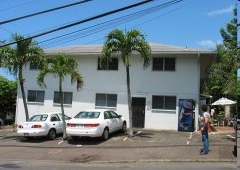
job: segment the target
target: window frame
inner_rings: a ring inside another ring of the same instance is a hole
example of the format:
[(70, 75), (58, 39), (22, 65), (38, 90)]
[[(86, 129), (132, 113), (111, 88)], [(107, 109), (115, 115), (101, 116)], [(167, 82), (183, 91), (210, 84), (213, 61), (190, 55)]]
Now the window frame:
[[(63, 104), (66, 105), (72, 105), (73, 99), (73, 92), (63, 91)], [(60, 91), (54, 91), (53, 102), (55, 104), (61, 104), (60, 101)], [(71, 102), (68, 103), (67, 101), (66, 103), (65, 96), (67, 94), (71, 94)], [(55, 95), (58, 94), (58, 96)]]
[[(117, 106), (117, 94), (100, 93), (99, 93), (96, 93), (95, 98), (95, 108), (116, 108)], [(102, 97), (105, 97), (101, 99), (100, 95), (102, 95)], [(100, 103), (104, 103), (105, 104), (100, 104)], [(111, 98), (113, 99), (108, 99)], [(99, 100), (98, 98), (99, 96)], [(106, 96), (103, 96), (104, 95)]]
[[(172, 111), (176, 111), (177, 101), (177, 97), (172, 95), (152, 95), (152, 110), (159, 110)], [(173, 104), (169, 106), (169, 103), (167, 103), (169, 101)], [(154, 101), (158, 102), (159, 101), (163, 103), (157, 103), (157, 104), (153, 102), (156, 102)], [(161, 99), (154, 99), (154, 97), (159, 98), (163, 98)], [(159, 104), (160, 106), (160, 107), (158, 106)]]
[[(176, 71), (176, 57), (153, 57), (152, 62), (152, 70), (155, 71), (168, 71), (173, 72), (171, 71)], [(161, 61), (154, 61), (156, 60), (163, 60)], [(174, 64), (173, 62), (174, 59)]]
[[(44, 103), (45, 97), (45, 91), (43, 90), (28, 90), (27, 101), (29, 103)], [(34, 96), (29, 96), (30, 94), (28, 93), (33, 92), (36, 94)], [(35, 98), (35, 100), (29, 100), (30, 97), (33, 98)], [(40, 94), (41, 92), (43, 96), (42, 98)], [(38, 100), (41, 99), (43, 100)], [(40, 97), (38, 97), (39, 95)]]
[(107, 68), (105, 69), (100, 67), (100, 58), (98, 58), (98, 61), (97, 70), (102, 71), (118, 71), (119, 59), (117, 57), (113, 57), (112, 59), (111, 57), (111, 61), (108, 61), (107, 66)]

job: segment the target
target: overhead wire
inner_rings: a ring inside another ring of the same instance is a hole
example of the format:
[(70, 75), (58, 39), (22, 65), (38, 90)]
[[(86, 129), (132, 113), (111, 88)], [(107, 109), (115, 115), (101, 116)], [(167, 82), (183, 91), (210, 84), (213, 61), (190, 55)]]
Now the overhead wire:
[[(168, 2), (146, 9), (130, 14), (120, 17), (98, 24), (88, 27), (75, 31), (59, 36), (42, 41), (37, 44), (39, 44), (58, 39), (68, 36), (69, 37), (65, 40), (67, 41), (62, 40), (58, 40), (57, 43), (60, 44), (61, 44), (85, 37), (102, 31), (127, 22), (134, 20), (143, 16), (145, 16), (160, 10), (169, 6), (180, 2), (184, 0), (173, 0), (169, 2)], [(86, 34), (83, 33), (82, 32), (80, 37), (75, 34), (84, 31), (86, 31)], [(71, 39), (70, 35), (72, 35), (73, 38)], [(95, 30), (92, 29), (95, 28)], [(146, 21), (149, 22), (151, 21)], [(61, 41), (63, 42), (58, 42)]]
[[(72, 32), (59, 36), (52, 38), (39, 42), (37, 43), (40, 44), (45, 43), (49, 41), (55, 40), (55, 42), (52, 42), (51, 45), (55, 44), (62, 44), (76, 40), (102, 31), (127, 22), (134, 20), (143, 16), (145, 16), (155, 12), (161, 9), (169, 6), (182, 1), (184, 0), (174, 0), (169, 2), (168, 2), (140, 11), (121, 17), (108, 21), (98, 24), (79, 30)], [(132, 28), (143, 24), (151, 21), (164, 15), (166, 15), (166, 13), (159, 16), (145, 22), (143, 22), (134, 26), (132, 26)], [(168, 13), (172, 12), (178, 9), (180, 8), (178, 8), (171, 11), (167, 12)], [(81, 34), (80, 36), (78, 35), (76, 35), (76, 33)], [(69, 37), (65, 38), (63, 38), (67, 36)], [(85, 33), (83, 32), (84, 30), (85, 32)], [(62, 40), (60, 39), (61, 37), (62, 39)], [(95, 27), (95, 31), (94, 29)]]
[(54, 11), (65, 8), (77, 5), (91, 1), (93, 0), (81, 0), (83, 1), (73, 3), (66, 5), (54, 8), (53, 8), (39, 12), (23, 16), (19, 17), (4, 21), (0, 22), (0, 25), (7, 24), (7, 23), (23, 19), (35, 16), (46, 13)]
[[(32, 16), (38, 15), (49, 12), (62, 9), (65, 8), (77, 5), (90, 1), (93, 1), (91, 0), (83, 0), (85, 1), (75, 2), (77, 3), (72, 3), (67, 5), (61, 6), (54, 8), (43, 11), (36, 13), (25, 16), (19, 17), (20, 18), (16, 18), (9, 20), (5, 19), (5, 21), (1, 22), (0, 23), (3, 23), (2, 25), (6, 23), (10, 24), (23, 32), (25, 32), (25, 30), (22, 30), (19, 26), (14, 24), (14, 21), (21, 20), (19, 19), (24, 19), (30, 17), (34, 17)], [(17, 7), (19, 7), (33, 2), (37, 0), (31, 0), (33, 1), (29, 1), (12, 7), (6, 8), (8, 9), (0, 10), (1, 11), (3, 11)], [(0, 27), (0, 29), (2, 29), (7, 32), (11, 34), (12, 34), (12, 33), (8, 31), (9, 30), (2, 28), (4, 27)], [(0, 25), (1, 26), (1, 24)]]
[(116, 13), (132, 8), (148, 3), (154, 0), (144, 0), (144, 1), (132, 4), (133, 5), (124, 6), (126, 7), (119, 8), (115, 10), (110, 11), (105, 13), (100, 14), (89, 18), (79, 21), (66, 25), (41, 33), (26, 38), (18, 41), (16, 41), (9, 43), (1, 45), (0, 46), (1, 47), (2, 47), (15, 44), (15, 43), (29, 39), (31, 39), (42, 36), (48, 34), (58, 31), (75, 26), (80, 24), (94, 20), (100, 18)]
[[(182, 6), (177, 8), (176, 8), (172, 10), (160, 15), (160, 16), (155, 17), (152, 19), (141, 23), (133, 26), (127, 29), (128, 30), (134, 28), (138, 26), (149, 22), (163, 16), (175, 11), (181, 8), (182, 7), (184, 6)], [(104, 38), (100, 38), (83, 44), (80, 46), (88, 45), (86, 44), (90, 44), (92, 43), (103, 39)], [(80, 38), (78, 38), (73, 38), (75, 39), (65, 41), (61, 43), (60, 44), (58, 40), (58, 45), (63, 44), (67, 42), (74, 41), (72, 40), (79, 39)], [(65, 51), (67, 51), (71, 50), (77, 47), (74, 46), (72, 47)], [(92, 33), (90, 34), (93, 34), (101, 31), (103, 30), (98, 30), (100, 31), (96, 31)], [(88, 36), (89, 35), (84, 35), (80, 37), (81, 38)], [(51, 43), (52, 46), (54, 46), (57, 44), (54, 45), (54, 43)], [(193, 2), (195, 0), (189, 0)], [(115, 26), (110, 26), (113, 27)], [(117, 25), (119, 25), (118, 23)], [(51, 46), (50, 47), (51, 49)]]
[[(148, 20), (148, 21), (143, 22), (137, 25), (133, 26), (134, 27), (147, 23), (152, 21), (158, 18), (173, 12), (183, 7), (184, 6), (179, 6), (181, 7), (176, 8), (165, 13), (153, 18)], [(193, 2), (195, 0), (189, 0)]]
[[(16, 6), (9, 7), (4, 9), (0, 9), (0, 11), (5, 11), (16, 7), (24, 6), (25, 5), (33, 2), (36, 1), (36, 0), (29, 1), (21, 4), (23, 4), (15, 5)], [(4, 2), (4, 0), (1, 0), (0, 3), (3, 3)], [(6, 1), (6, 0), (5, 0)]]

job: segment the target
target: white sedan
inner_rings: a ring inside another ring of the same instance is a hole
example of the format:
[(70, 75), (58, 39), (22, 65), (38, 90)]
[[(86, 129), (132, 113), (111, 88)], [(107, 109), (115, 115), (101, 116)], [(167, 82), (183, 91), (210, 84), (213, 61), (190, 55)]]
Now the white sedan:
[[(40, 137), (45, 136), (49, 138), (51, 140), (55, 138), (57, 134), (63, 133), (63, 127), (62, 114), (60, 113), (40, 113), (42, 114), (37, 114), (32, 116), (29, 120), (23, 123), (18, 125), (17, 130), (17, 135), (21, 137), (31, 138), (32, 137)], [(65, 118), (66, 122), (71, 118), (65, 115)]]
[(67, 137), (71, 137), (74, 139), (80, 137), (100, 137), (104, 140), (106, 140), (109, 138), (109, 134), (118, 131), (122, 130), (124, 133), (126, 130), (126, 120), (124, 120), (122, 116), (111, 110), (85, 110), (87, 111), (82, 111), (78, 113), (75, 117), (68, 121), (66, 129)]

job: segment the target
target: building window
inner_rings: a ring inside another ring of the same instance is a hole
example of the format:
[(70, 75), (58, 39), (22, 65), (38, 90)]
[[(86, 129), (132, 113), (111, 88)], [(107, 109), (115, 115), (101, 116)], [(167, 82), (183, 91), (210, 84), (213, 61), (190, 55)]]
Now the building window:
[(28, 97), (27, 98), (28, 102), (39, 102), (43, 103), (44, 101), (45, 91), (40, 91), (32, 90), (28, 90)]
[(30, 70), (39, 70), (40, 69), (40, 65), (39, 64), (35, 64), (32, 62), (30, 62)]
[(104, 94), (99, 93), (95, 95), (97, 96), (96, 97), (95, 106), (106, 107), (116, 107), (117, 105), (117, 95), (115, 94)]
[(177, 59), (173, 58), (167, 58), (153, 57), (153, 70), (156, 71), (175, 71), (175, 60)]
[(176, 110), (176, 96), (159, 96), (153, 95), (152, 98), (152, 109), (156, 109), (171, 110)]
[[(73, 94), (72, 92), (63, 92), (63, 104), (70, 104), (71, 105), (72, 104), (72, 100)], [(54, 103), (60, 104), (60, 92), (58, 91), (54, 91)]]
[(118, 58), (111, 58), (111, 62), (110, 60), (107, 64), (107, 67), (105, 68), (101, 68), (100, 65), (100, 58), (98, 58), (98, 70), (118, 70)]

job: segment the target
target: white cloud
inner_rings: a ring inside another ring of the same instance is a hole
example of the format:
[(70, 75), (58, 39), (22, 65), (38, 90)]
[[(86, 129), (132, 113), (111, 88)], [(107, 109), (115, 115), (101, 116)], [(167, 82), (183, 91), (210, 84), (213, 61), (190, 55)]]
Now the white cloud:
[(222, 15), (228, 13), (232, 13), (234, 8), (234, 5), (232, 5), (228, 7), (223, 9), (215, 10), (212, 11), (206, 14), (209, 16), (211, 16)]
[(202, 40), (197, 43), (201, 46), (202, 46), (206, 47), (210, 49), (216, 49), (216, 45), (220, 44), (222, 42), (219, 41), (215, 42), (217, 41), (207, 40)]

